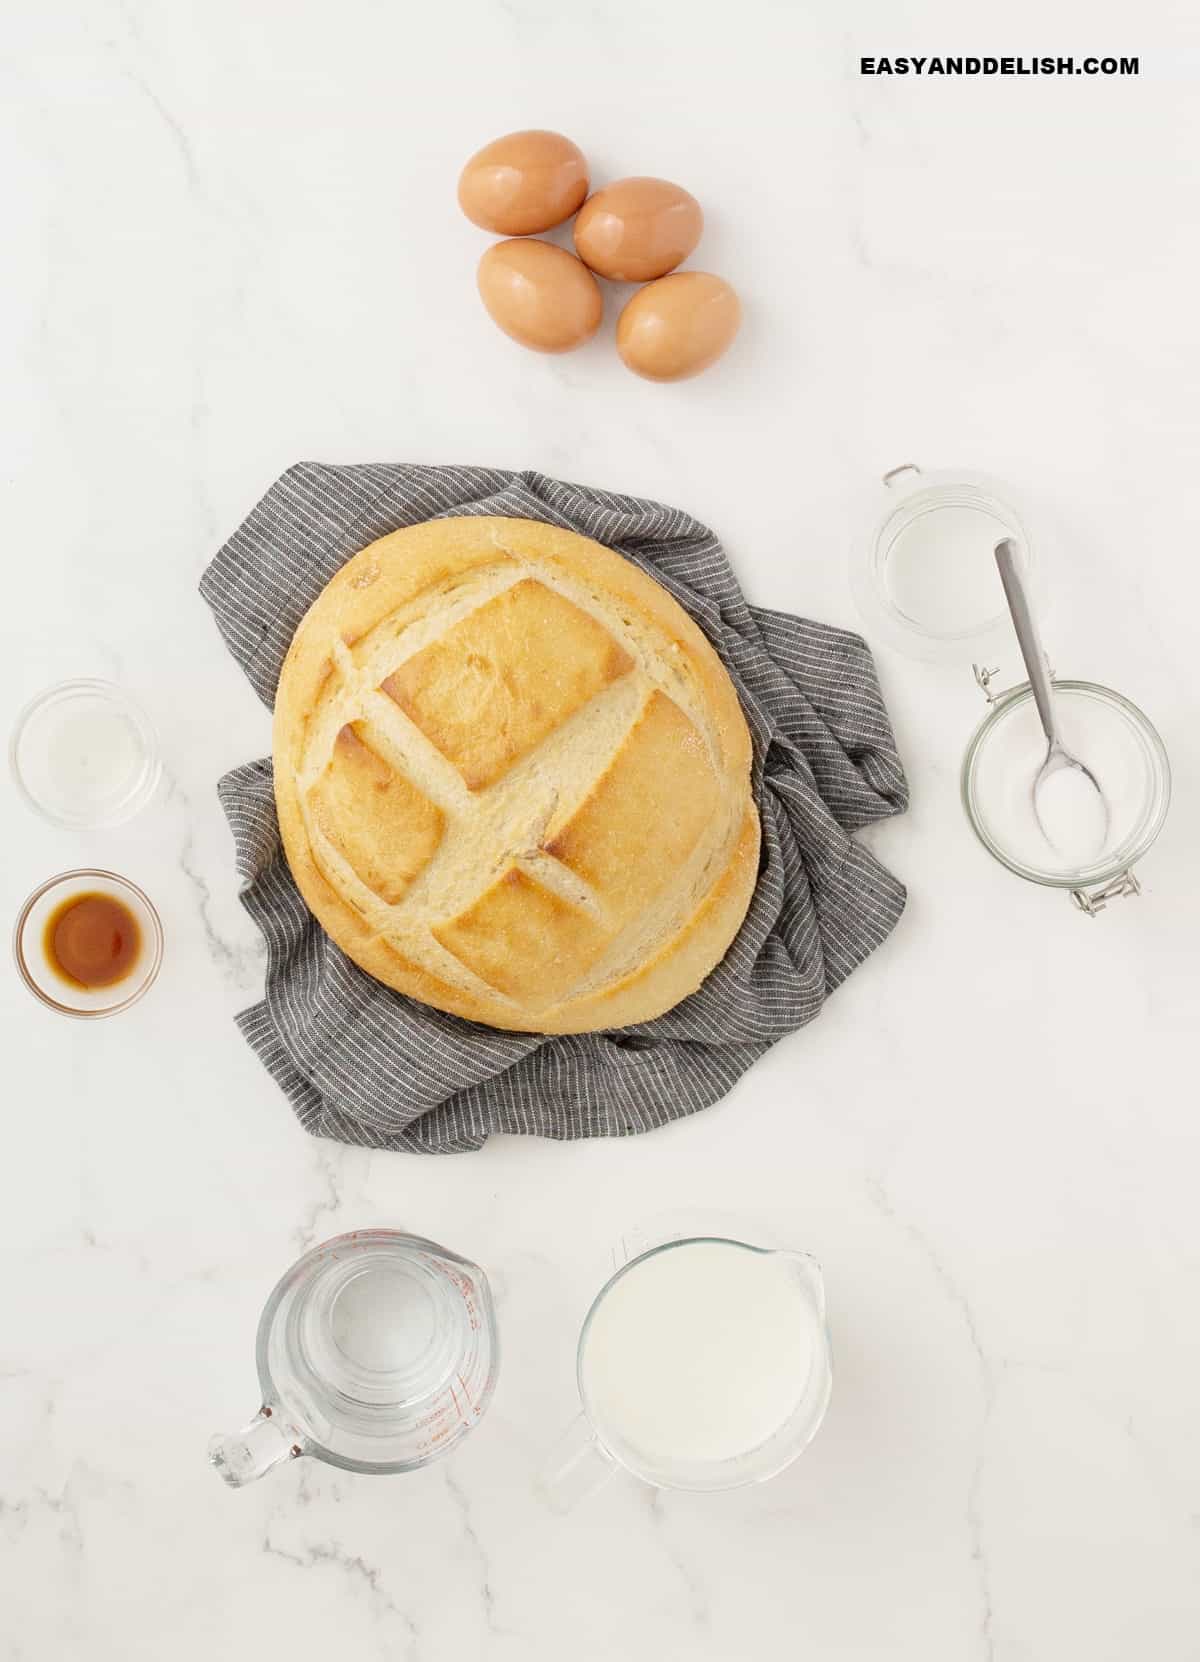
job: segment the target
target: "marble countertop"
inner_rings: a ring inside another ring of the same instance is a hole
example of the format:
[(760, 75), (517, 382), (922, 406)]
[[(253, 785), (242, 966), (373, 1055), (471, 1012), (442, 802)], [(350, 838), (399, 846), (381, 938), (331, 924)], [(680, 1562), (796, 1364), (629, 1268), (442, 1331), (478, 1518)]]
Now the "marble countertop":
[[(104, 674), (141, 694), (161, 725), (170, 778), (154, 807), (124, 829), (83, 837), (41, 825), (4, 786), (7, 914), (50, 872), (89, 862), (127, 872), (156, 899), (168, 937), (162, 980), (138, 1008), (108, 1023), (65, 1023), (2, 983), (8, 1136), (0, 1179), (0, 1654), (14, 1662), (379, 1658), (394, 1662), (762, 1662), (780, 1655), (899, 1662), (1186, 1662), (1200, 1643), (1200, 1230), (1196, 1080), (1198, 610), (1197, 51), (1179, 11), (1018, 2), (984, 27), (948, 1), (839, 4), (474, 0), (428, 8), (306, 0), (20, 0), (8, 9), (0, 107), (6, 165), (3, 707), (68, 674)], [(509, 1139), (446, 1161), (363, 1153), (307, 1139), (231, 1023), (262, 985), (261, 944), (240, 907), (215, 779), (268, 747), (268, 718), (223, 650), (195, 584), (214, 549), (279, 472), (296, 459), (462, 461), (531, 468), (681, 504), (718, 530), (753, 601), (855, 627), (846, 563), (880, 473), (903, 460), (984, 469), (1018, 484), (1053, 528), (1048, 631), (1058, 668), (1116, 685), (1153, 714), (1176, 765), (1173, 812), (1141, 871), (1145, 893), (1088, 922), (1061, 895), (1016, 881), (975, 845), (958, 805), (958, 762), (984, 707), (968, 672), (878, 656), (912, 786), (912, 811), (870, 835), (911, 893), (902, 924), (811, 1027), (779, 1046), (716, 1108), (640, 1140), (568, 1146)], [(838, 1372), (827, 1424), (803, 1459), (770, 1485), (717, 1497), (661, 1494), (618, 1482), (562, 1520), (534, 1492), (537, 1464), (575, 1411), (572, 1340), (623, 1233), (676, 1206), (747, 1214), (823, 1261)], [(506, 1360), (490, 1417), (453, 1458), (405, 1479), (358, 1479), (303, 1460), (236, 1494), (205, 1467), (206, 1439), (254, 1412), (253, 1328), (268, 1288), (302, 1247), (366, 1223), (437, 1237), (486, 1265), (497, 1291)], [(696, 261), (733, 280), (746, 302), (745, 333), (722, 366), (687, 386), (656, 387), (629, 376), (612, 350), (614, 304), (595, 343), (560, 360), (521, 353), (481, 313), (472, 271), (487, 239), (457, 214), (453, 185), (464, 156), (499, 131), (538, 123), (572, 133), (602, 176), (658, 172), (693, 188), (710, 217)], [(864, 53), (1138, 52), (1138, 79), (943, 80), (860, 77)]]

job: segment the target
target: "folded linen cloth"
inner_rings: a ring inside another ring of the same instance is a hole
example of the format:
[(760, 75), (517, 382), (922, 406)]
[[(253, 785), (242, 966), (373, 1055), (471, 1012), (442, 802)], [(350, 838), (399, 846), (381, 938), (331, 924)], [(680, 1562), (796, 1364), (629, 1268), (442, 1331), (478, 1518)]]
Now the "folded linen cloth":
[(617, 550), (664, 585), (704, 631), (734, 679), (754, 742), (753, 787), (763, 831), (760, 875), (745, 921), (728, 954), (698, 991), (660, 1018), (618, 1031), (555, 1037), (502, 1032), (426, 1007), (369, 978), (326, 937), (302, 900), (281, 851), (270, 760), (253, 761), (225, 775), (217, 788), (233, 833), (244, 903), (267, 939), (265, 999), (239, 1015), (237, 1024), (311, 1133), (357, 1145), (437, 1153), (478, 1149), (492, 1132), (532, 1133), (557, 1138), (624, 1135), (650, 1129), (715, 1103), (771, 1044), (816, 1017), (829, 993), (888, 935), (904, 908), (905, 888), (849, 833), (906, 808), (907, 786), (869, 652), (856, 634), (746, 604), (720, 543), (709, 529), (676, 508), (524, 473), (478, 468), (377, 465), (341, 467), (301, 464), (280, 478), (214, 558), (200, 584), (228, 647), (267, 706), (272, 705), (284, 657), (303, 614), (341, 565), (370, 541), (402, 526), (453, 514), (524, 516), (573, 529)]

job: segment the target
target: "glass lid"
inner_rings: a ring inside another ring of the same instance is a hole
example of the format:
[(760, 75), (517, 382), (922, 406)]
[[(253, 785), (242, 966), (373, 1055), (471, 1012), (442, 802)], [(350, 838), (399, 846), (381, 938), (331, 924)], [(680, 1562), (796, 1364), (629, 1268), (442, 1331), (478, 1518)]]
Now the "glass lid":
[(929, 472), (907, 463), (884, 476), (883, 490), (877, 494), (875, 524), (855, 552), (852, 574), (857, 602), (871, 633), (904, 654), (922, 659), (967, 662), (992, 654), (1010, 628), (994, 554), (997, 542), (1006, 537), (1017, 541), (1028, 582), (1034, 563), (1026, 518), (1015, 508), (1009, 488), (983, 475), (948, 471)]

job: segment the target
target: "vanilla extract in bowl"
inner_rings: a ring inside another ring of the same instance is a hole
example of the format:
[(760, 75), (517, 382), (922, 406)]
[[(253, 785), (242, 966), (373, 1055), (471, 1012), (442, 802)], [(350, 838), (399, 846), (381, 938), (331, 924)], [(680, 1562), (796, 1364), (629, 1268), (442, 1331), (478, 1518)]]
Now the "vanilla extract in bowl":
[(83, 1018), (106, 1017), (128, 1008), (140, 999), (158, 976), (163, 954), (163, 929), (154, 904), (138, 886), (115, 873), (98, 870), (74, 870), (57, 875), (40, 885), (27, 899), (18, 916), (13, 939), (16, 967), (27, 987), (42, 1004), (60, 1014)]
[(91, 891), (72, 895), (61, 901), (49, 916), (44, 929), (43, 946), (48, 964), (61, 978), (76, 988), (108, 988), (125, 979), (135, 970), (142, 945), (142, 932), (133, 911), (113, 894)]

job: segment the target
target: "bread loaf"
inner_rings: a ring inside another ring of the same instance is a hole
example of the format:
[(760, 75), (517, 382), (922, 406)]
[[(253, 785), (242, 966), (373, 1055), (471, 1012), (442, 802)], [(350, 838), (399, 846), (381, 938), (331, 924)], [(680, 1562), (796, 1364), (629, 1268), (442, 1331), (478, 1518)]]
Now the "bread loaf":
[(352, 558), (327, 585), (298, 627), (278, 686), (274, 731), (275, 786), (284, 850), (299, 889), (325, 931), (369, 975), (429, 1005), (498, 1028), (561, 1034), (617, 1027), (654, 1018), (696, 989), (725, 952), (744, 918), (757, 874), (759, 823), (750, 792), (751, 742), (732, 682), (706, 639), (666, 590), (618, 554), (574, 533), (519, 518), (463, 517), (428, 522), (387, 535)]

